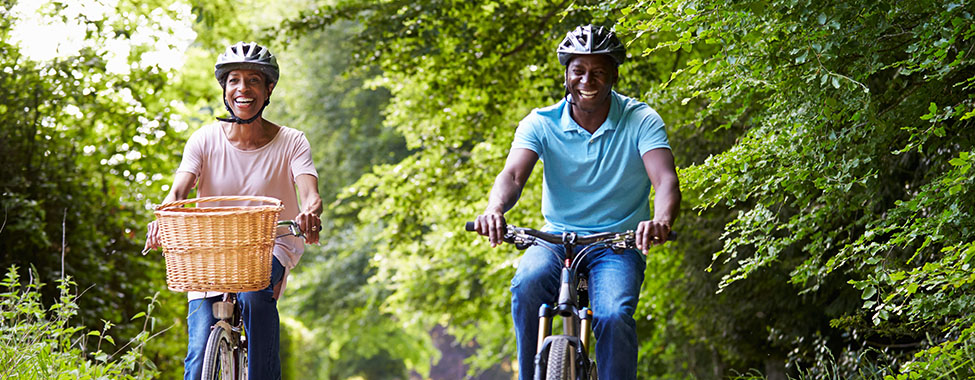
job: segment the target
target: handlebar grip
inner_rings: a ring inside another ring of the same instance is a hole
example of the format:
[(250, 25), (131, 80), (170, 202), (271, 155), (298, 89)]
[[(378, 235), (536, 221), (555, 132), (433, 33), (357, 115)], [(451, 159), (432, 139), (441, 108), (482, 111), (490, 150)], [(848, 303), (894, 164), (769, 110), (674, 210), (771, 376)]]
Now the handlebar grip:
[(670, 231), (668, 235), (668, 241), (674, 241), (677, 237), (678, 236), (676, 232), (674, 231)]
[[(474, 232), (476, 231), (475, 226), (475, 222), (470, 222), (470, 221), (465, 223), (465, 230), (469, 232)], [(501, 229), (506, 230), (507, 229), (507, 225), (503, 224)]]

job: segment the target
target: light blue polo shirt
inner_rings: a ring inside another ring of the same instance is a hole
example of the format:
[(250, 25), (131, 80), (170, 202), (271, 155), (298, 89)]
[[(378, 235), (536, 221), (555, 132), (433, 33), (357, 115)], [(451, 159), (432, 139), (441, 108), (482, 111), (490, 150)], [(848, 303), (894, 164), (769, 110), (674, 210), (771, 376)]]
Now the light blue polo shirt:
[(611, 92), (611, 107), (606, 121), (591, 135), (570, 117), (570, 107), (565, 99), (554, 105), (534, 110), (519, 123), (511, 149), (524, 148), (536, 152), (543, 163), (543, 188), (542, 213), (546, 221), (545, 232), (574, 232), (586, 234), (598, 232), (635, 230), (639, 222), (650, 219), (649, 195), (651, 186), (642, 158), (643, 154), (653, 149), (670, 148), (663, 121), (657, 113), (645, 103)]

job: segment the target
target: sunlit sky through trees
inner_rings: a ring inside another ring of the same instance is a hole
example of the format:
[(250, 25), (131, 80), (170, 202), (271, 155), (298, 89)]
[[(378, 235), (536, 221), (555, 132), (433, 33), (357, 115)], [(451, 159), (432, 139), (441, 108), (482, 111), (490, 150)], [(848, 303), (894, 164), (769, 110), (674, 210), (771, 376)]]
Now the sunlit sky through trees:
[[(126, 19), (115, 11), (118, 0), (64, 0), (59, 2), (66, 8), (56, 16), (48, 15), (53, 6), (52, 1), (24, 1), (17, 3), (12, 13), (18, 20), (11, 33), (12, 42), (19, 45), (23, 54), (36, 61), (48, 61), (58, 57), (74, 55), (86, 47), (97, 49), (108, 62), (107, 68), (110, 73), (127, 74), (131, 68), (128, 59), (135, 46), (151, 46), (150, 50), (143, 52), (136, 62), (142, 67), (156, 66), (165, 71), (179, 68), (184, 64), (186, 48), (196, 39), (196, 33), (192, 28), (193, 17), (190, 4), (184, 3), (175, 3), (169, 6), (170, 13), (158, 9), (151, 11), (149, 17), (142, 15), (135, 19)], [(135, 33), (128, 38), (117, 36), (98, 46), (94, 46), (93, 40), (84, 38), (92, 27), (85, 20), (95, 22), (136, 24)], [(177, 19), (170, 14), (177, 14)]]

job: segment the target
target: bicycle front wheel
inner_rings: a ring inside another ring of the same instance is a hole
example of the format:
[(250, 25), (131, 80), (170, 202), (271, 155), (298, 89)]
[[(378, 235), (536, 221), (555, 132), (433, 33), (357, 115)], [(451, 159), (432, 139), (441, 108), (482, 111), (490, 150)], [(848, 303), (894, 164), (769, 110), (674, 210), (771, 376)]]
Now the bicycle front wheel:
[(575, 380), (575, 375), (574, 354), (573, 347), (567, 338), (559, 336), (552, 340), (549, 350), (547, 363), (546, 380)]
[(247, 349), (247, 345), (242, 342), (237, 349), (237, 364), (238, 380), (248, 380), (248, 366)]
[(206, 350), (204, 355), (202, 380), (234, 380), (234, 354), (230, 332), (223, 327), (217, 326), (212, 330), (207, 342)]

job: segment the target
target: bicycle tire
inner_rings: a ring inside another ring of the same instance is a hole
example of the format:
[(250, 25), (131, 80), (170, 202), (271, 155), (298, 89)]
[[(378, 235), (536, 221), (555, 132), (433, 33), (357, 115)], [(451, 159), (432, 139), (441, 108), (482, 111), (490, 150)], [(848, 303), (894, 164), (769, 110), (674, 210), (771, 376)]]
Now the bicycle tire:
[(546, 380), (576, 380), (571, 377), (573, 377), (573, 347), (567, 338), (563, 337), (557, 337), (551, 341), (548, 356), (546, 376)]
[(237, 350), (237, 355), (238, 380), (248, 380), (248, 366), (247, 345), (241, 342)]
[(231, 342), (230, 332), (223, 327), (217, 326), (212, 330), (207, 342), (203, 363), (202, 380), (234, 380), (234, 351)]

